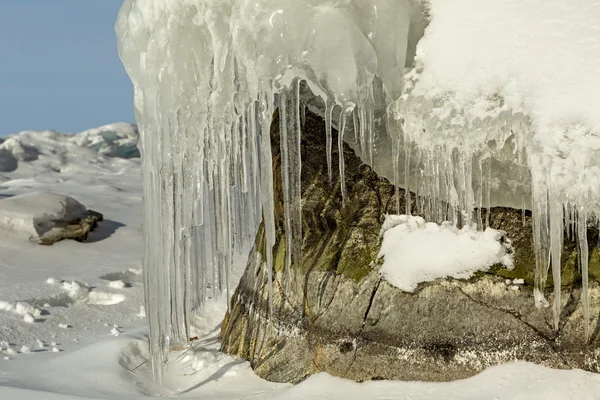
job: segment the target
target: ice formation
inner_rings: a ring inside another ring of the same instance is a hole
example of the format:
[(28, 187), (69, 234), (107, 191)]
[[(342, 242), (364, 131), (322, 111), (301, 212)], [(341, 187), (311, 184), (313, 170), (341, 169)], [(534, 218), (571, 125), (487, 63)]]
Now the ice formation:
[[(286, 275), (291, 283), (301, 257), (300, 140), (304, 109), (315, 100), (326, 121), (327, 164), (331, 178), (332, 125), (341, 131), (337, 147), (349, 140), (364, 160), (388, 175), (398, 185), (417, 193), (417, 211), (430, 220), (486, 228), (486, 209), (495, 204), (532, 207), (536, 253), (536, 302), (540, 306), (547, 304), (542, 291), (551, 264), (555, 286), (554, 309), (558, 324), (560, 300), (560, 253), (565, 227), (578, 241), (581, 255), (587, 254), (586, 228), (598, 210), (600, 166), (600, 116), (598, 112), (600, 29), (593, 16), (600, 15), (599, 1), (522, 0), (335, 0), (125, 0), (116, 24), (120, 55), (135, 87), (135, 108), (140, 131), (144, 174), (146, 303), (155, 376), (159, 381), (170, 349), (188, 342), (190, 315), (209, 296), (228, 289), (233, 250), (252, 238), (259, 223), (264, 222), (267, 246), (267, 269), (271, 275), (275, 234), (270, 129), (273, 112), (279, 107), (286, 246)], [(582, 257), (581, 266), (586, 291), (587, 261)], [(405, 209), (411, 215), (411, 196), (407, 196)], [(340, 157), (337, 167), (343, 176), (344, 164)], [(307, 88), (314, 97), (304, 97)]]

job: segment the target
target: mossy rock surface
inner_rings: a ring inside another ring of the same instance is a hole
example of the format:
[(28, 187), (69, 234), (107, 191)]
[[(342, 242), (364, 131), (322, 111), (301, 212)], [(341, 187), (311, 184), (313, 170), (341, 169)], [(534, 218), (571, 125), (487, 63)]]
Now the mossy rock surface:
[[(269, 318), (265, 234), (261, 225), (244, 275), (238, 287), (222, 329), (223, 350), (249, 360), (257, 374), (268, 380), (283, 382), (299, 382), (314, 373), (321, 371), (359, 381), (374, 379), (393, 379), (443, 381), (473, 376), (487, 366), (522, 360), (558, 368), (581, 368), (598, 372), (600, 329), (594, 330), (600, 308), (600, 290), (596, 281), (600, 278), (600, 259), (597, 250), (590, 251), (590, 294), (592, 336), (589, 343), (585, 343), (580, 281), (575, 243), (566, 237), (563, 252), (563, 307), (559, 329), (555, 330), (551, 309), (536, 309), (533, 302), (534, 254), (530, 214), (507, 208), (492, 208), (489, 218), (491, 227), (505, 231), (513, 246), (515, 270), (495, 267), (468, 280), (439, 280), (420, 285), (414, 294), (402, 292), (380, 278), (376, 259), (381, 242), (379, 231), (385, 215), (395, 213), (394, 187), (361, 161), (348, 146), (344, 146), (346, 201), (342, 203), (338, 172), (334, 166), (331, 185), (328, 177), (323, 119), (308, 112), (302, 138), (302, 198), (303, 256), (298, 281), (290, 282), (285, 273), (285, 242), (281, 182), (278, 117), (274, 119), (272, 133), (277, 241), (273, 248), (274, 278), (273, 308)], [(504, 282), (506, 278), (523, 278), (526, 282), (519, 291), (509, 290)], [(588, 232), (590, 248), (597, 249), (598, 233)], [(337, 166), (338, 153), (334, 146), (332, 158)], [(552, 302), (552, 290), (546, 289), (546, 297)], [(404, 204), (404, 192), (400, 191), (400, 203)], [(338, 143), (335, 130), (332, 143)]]

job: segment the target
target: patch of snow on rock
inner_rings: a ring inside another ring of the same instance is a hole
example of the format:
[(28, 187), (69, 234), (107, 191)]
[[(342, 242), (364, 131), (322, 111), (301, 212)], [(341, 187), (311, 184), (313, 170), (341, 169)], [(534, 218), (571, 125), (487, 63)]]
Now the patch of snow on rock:
[(40, 191), (36, 191), (24, 194), (6, 198), (0, 200), (0, 230), (5, 231), (10, 231), (20, 236), (27, 236), (31, 238), (39, 237), (53, 228), (60, 222), (70, 222), (83, 217), (87, 211), (85, 206), (73, 198), (68, 196)]
[(426, 223), (423, 218), (403, 215), (388, 215), (383, 225), (381, 233), (383, 240), (378, 259), (383, 259), (383, 264), (379, 271), (380, 275), (392, 285), (406, 292), (413, 292), (421, 282), (432, 281), (439, 278), (450, 277), (458, 279), (469, 279), (476, 271), (484, 271), (493, 265), (512, 260), (512, 256), (501, 242), (503, 236), (502, 232), (489, 228), (482, 233), (468, 226), (460, 230), (447, 223)]

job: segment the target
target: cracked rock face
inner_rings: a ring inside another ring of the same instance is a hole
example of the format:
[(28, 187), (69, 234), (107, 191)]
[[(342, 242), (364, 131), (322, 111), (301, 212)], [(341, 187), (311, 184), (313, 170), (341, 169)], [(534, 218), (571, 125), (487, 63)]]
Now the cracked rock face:
[[(575, 244), (565, 237), (563, 280), (563, 308), (559, 330), (555, 332), (551, 309), (535, 309), (533, 298), (533, 252), (530, 216), (508, 208), (491, 209), (490, 227), (506, 231), (515, 252), (515, 270), (508, 271), (498, 266), (469, 280), (442, 280), (420, 285), (414, 293), (405, 293), (380, 279), (375, 261), (380, 245), (379, 231), (385, 214), (395, 212), (394, 188), (388, 181), (378, 176), (346, 147), (345, 151), (347, 202), (342, 206), (338, 176), (329, 184), (326, 163), (324, 122), (308, 112), (302, 136), (302, 189), (303, 257), (299, 280), (291, 283), (284, 274), (285, 248), (279, 150), (278, 119), (274, 120), (272, 133), (277, 233), (277, 242), (273, 250), (274, 272), (273, 310), (269, 319), (264, 229), (260, 228), (244, 274), (237, 289), (222, 327), (222, 346), (225, 351), (249, 360), (256, 373), (267, 380), (297, 383), (314, 373), (322, 372), (359, 381), (382, 379), (445, 381), (469, 377), (492, 365), (519, 360), (529, 361), (556, 368), (580, 368), (600, 372), (600, 327), (597, 322), (600, 309), (600, 263), (597, 248), (598, 232), (589, 231), (590, 253), (590, 342), (585, 344), (583, 310)], [(506, 278), (523, 278), (525, 283), (517, 290), (505, 283)], [(549, 289), (545, 295), (552, 302), (552, 295)], [(333, 160), (339, 155), (334, 151)]]

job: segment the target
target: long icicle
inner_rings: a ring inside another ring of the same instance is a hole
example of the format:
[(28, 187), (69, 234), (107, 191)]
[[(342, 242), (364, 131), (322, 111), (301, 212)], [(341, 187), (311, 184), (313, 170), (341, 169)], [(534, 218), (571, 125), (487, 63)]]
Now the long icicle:
[(302, 134), (301, 113), (305, 107), (301, 104), (300, 93), (301, 79), (296, 79), (292, 84), (292, 100), (291, 109), (295, 114), (295, 118), (288, 119), (290, 124), (288, 130), (288, 148), (290, 160), (289, 163), (292, 168), (290, 175), (290, 213), (293, 218), (291, 226), (293, 234), (292, 249), (292, 263), (294, 270), (294, 274), (295, 286), (298, 293), (301, 293), (302, 287), (302, 281), (301, 277), (302, 269), (302, 241), (303, 237), (302, 226), (302, 195), (301, 176), (302, 172), (301, 151), (301, 136)]
[(332, 115), (335, 104), (330, 101), (326, 98), (325, 117), (325, 124), (326, 146), (326, 152), (328, 175), (329, 179), (329, 183), (332, 184)]
[(589, 296), (588, 267), (589, 257), (587, 235), (587, 216), (583, 207), (580, 207), (577, 213), (577, 231), (578, 255), (581, 272), (582, 281), (584, 317), (585, 339), (587, 343), (589, 339), (589, 318), (590, 314), (589, 305)]
[(270, 129), (272, 118), (273, 106), (273, 97), (268, 93), (261, 94), (261, 107), (260, 111), (261, 115), (261, 152), (261, 198), (266, 239), (266, 258), (268, 278), (268, 285), (269, 297), (268, 301), (270, 314), (273, 310), (272, 302), (273, 286), (273, 268), (272, 255), (275, 242), (274, 201), (274, 193), (272, 159)]
[(554, 284), (554, 297), (553, 308), (555, 329), (558, 330), (560, 321), (561, 301), (561, 258), (564, 230), (564, 220), (563, 207), (556, 197), (555, 192), (551, 190), (549, 199), (550, 215), (550, 242), (552, 269), (552, 273)]
[(343, 137), (345, 132), (347, 116), (347, 111), (342, 108), (339, 118), (338, 143), (339, 172), (341, 193), (342, 195), (342, 204), (345, 204), (346, 198), (345, 174), (344, 151)]
[(280, 140), (281, 158), (281, 168), (282, 186), (284, 210), (284, 221), (286, 248), (285, 267), (285, 283), (286, 291), (291, 280), (292, 246), (293, 237), (290, 208), (291, 199), (290, 198), (290, 156), (288, 148), (289, 144), (288, 131), (288, 124), (290, 103), (289, 88), (284, 88), (279, 95)]

